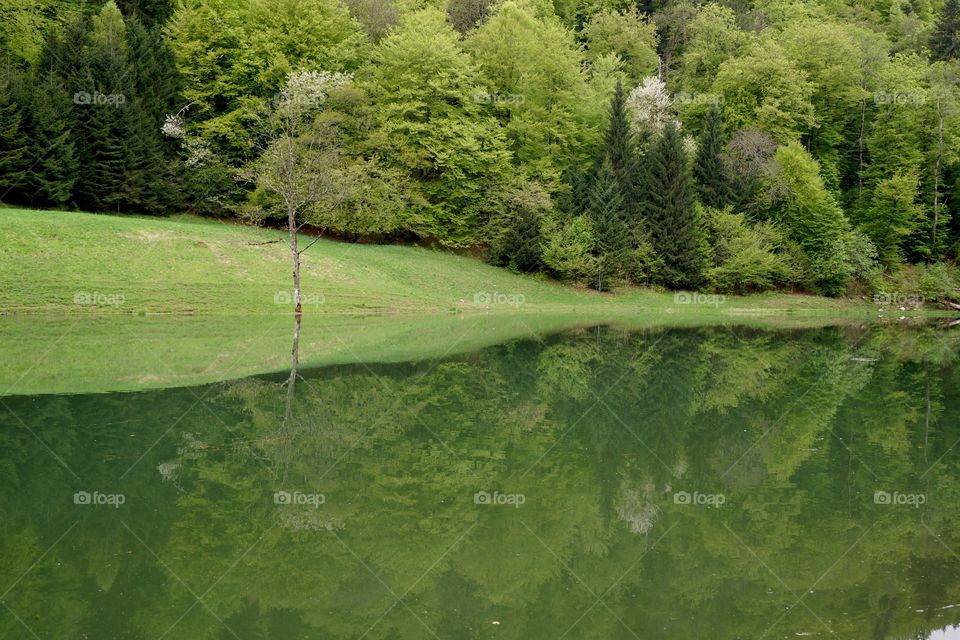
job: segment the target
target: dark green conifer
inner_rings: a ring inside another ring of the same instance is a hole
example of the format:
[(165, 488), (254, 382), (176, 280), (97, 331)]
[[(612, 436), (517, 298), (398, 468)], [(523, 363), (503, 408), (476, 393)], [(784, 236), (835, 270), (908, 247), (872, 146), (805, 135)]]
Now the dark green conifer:
[(595, 249), (599, 267), (597, 279), (594, 285), (598, 290), (608, 290), (613, 282), (624, 275), (630, 249), (628, 228), (622, 217), (623, 197), (616, 173), (609, 159), (604, 159), (595, 176), (590, 189), (586, 212), (592, 223), (596, 240)]
[(722, 114), (715, 103), (708, 112), (701, 134), (698, 139), (698, 149), (694, 169), (694, 176), (696, 180), (700, 202), (707, 206), (719, 209), (733, 202), (733, 194), (727, 166), (723, 160), (722, 154), (726, 142)]
[(937, 20), (931, 38), (930, 45), (932, 56), (935, 60), (947, 60), (960, 57), (960, 0), (947, 0), (943, 7)]
[(701, 283), (703, 266), (698, 246), (694, 187), (681, 134), (673, 123), (669, 123), (662, 134), (654, 143), (649, 153), (646, 190), (649, 200), (646, 208), (647, 222), (654, 248), (664, 265), (661, 281), (664, 285), (675, 288), (697, 286)]

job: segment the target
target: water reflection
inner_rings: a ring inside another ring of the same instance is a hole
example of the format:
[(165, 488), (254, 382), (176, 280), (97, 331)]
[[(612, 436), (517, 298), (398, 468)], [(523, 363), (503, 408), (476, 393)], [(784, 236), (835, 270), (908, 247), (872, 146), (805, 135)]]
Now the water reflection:
[(603, 327), (514, 342), (447, 359), (386, 365), (356, 364), (296, 372), (233, 382), (137, 393), (4, 398), (11, 411), (0, 418), (1, 589), (1, 637), (192, 638), (670, 638), (715, 637), (947, 638), (960, 619), (960, 537), (955, 533), (960, 501), (957, 351), (952, 335), (935, 329), (847, 328), (778, 332), (732, 328), (619, 331)]

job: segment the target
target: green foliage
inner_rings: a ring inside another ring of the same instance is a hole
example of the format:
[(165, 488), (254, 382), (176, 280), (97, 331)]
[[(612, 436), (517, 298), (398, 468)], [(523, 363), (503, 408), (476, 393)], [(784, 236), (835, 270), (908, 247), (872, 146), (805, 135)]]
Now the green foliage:
[(377, 105), (375, 117), (378, 127), (373, 139), (386, 153), (387, 159), (414, 180), (422, 201), (413, 207), (413, 229), (451, 246), (467, 246), (477, 241), (477, 233), (490, 214), (485, 204), (491, 188), (505, 181), (509, 171), (510, 154), (503, 134), (495, 121), (474, 98), (478, 88), (478, 74), (469, 56), (461, 50), (457, 34), (439, 11), (428, 9), (411, 15), (382, 41), (375, 52), (376, 65), (369, 89)]
[(834, 196), (826, 189), (816, 161), (798, 143), (792, 142), (777, 148), (774, 173), (768, 180), (767, 197), (776, 202), (773, 211), (777, 222), (782, 224), (791, 240), (796, 242), (810, 261), (809, 279), (812, 285), (828, 293), (836, 294), (842, 291), (850, 275), (846, 242), (851, 230), (850, 226)]
[(585, 283), (592, 283), (596, 280), (598, 268), (597, 259), (594, 254), (596, 245), (595, 237), (590, 220), (586, 216), (578, 215), (568, 220), (548, 222), (545, 226), (542, 258), (545, 265), (555, 274), (563, 279)]
[(935, 60), (944, 60), (960, 58), (960, 0), (945, 0), (930, 40), (931, 52)]
[(736, 25), (736, 14), (729, 8), (717, 3), (706, 3), (701, 6), (695, 18), (689, 23), (686, 47), (683, 57), (682, 81), (684, 90), (692, 94), (708, 92), (722, 64), (727, 60), (740, 54), (748, 44), (749, 36)]
[(709, 111), (702, 130), (698, 138), (697, 153), (694, 166), (694, 176), (696, 180), (700, 202), (707, 207), (722, 208), (734, 201), (733, 188), (728, 173), (728, 167), (722, 157), (727, 143), (721, 111), (717, 105), (713, 105)]
[(361, 27), (337, 0), (193, 0), (180, 4), (164, 29), (176, 56), (177, 67), (184, 80), (183, 96), (192, 106), (191, 115), (204, 138), (218, 146), (234, 160), (247, 156), (253, 143), (257, 111), (279, 91), (289, 73), (296, 71), (347, 71), (355, 69), (367, 57), (368, 43)]
[(670, 287), (696, 287), (701, 283), (703, 267), (698, 247), (697, 229), (698, 228), (694, 186), (681, 134), (672, 123), (667, 123), (663, 133), (654, 143), (645, 160), (647, 164), (644, 192), (646, 200), (644, 211), (653, 246), (664, 265), (660, 278), (662, 283)]
[(711, 287), (720, 291), (741, 293), (767, 290), (792, 284), (798, 275), (791, 254), (787, 249), (788, 241), (771, 220), (752, 225), (741, 215), (725, 210), (704, 208), (703, 213), (711, 248), (711, 261), (705, 273), (707, 281)]
[(10, 81), (6, 79), (0, 79), (0, 189), (5, 195), (11, 190), (20, 185), (28, 165), (28, 141), (26, 135), (21, 126), (22, 117), (19, 105), (11, 100), (10, 87)]
[(475, 102), (488, 105), (497, 115), (517, 161), (529, 176), (552, 185), (557, 184), (568, 159), (578, 152), (585, 132), (583, 107), (586, 88), (578, 51), (574, 44), (573, 35), (554, 18), (539, 18), (532, 9), (511, 0), (498, 5), (496, 13), (471, 35), (465, 44), (479, 68), (483, 83), (474, 94)]
[(638, 12), (628, 11), (622, 13), (606, 8), (592, 15), (582, 29), (582, 35), (586, 39), (588, 58), (592, 61), (609, 54), (615, 54), (624, 61), (628, 76), (634, 83), (656, 71), (658, 62), (656, 26)]
[(917, 229), (924, 217), (924, 211), (918, 200), (919, 182), (916, 174), (898, 174), (882, 180), (874, 187), (870, 205), (863, 217), (861, 227), (881, 251), (880, 259), (887, 266), (895, 266), (905, 260), (905, 242)]
[(624, 277), (626, 273), (630, 248), (629, 228), (623, 220), (624, 199), (621, 185), (615, 168), (610, 158), (605, 156), (593, 180), (586, 205), (586, 213), (590, 220), (595, 236), (595, 254), (597, 258), (598, 270), (597, 281), (591, 284), (599, 290), (608, 290), (614, 282)]
[(811, 98), (814, 88), (805, 75), (787, 56), (783, 48), (772, 39), (762, 39), (755, 43), (742, 55), (728, 59), (721, 64), (711, 89), (714, 94), (724, 96), (724, 114), (729, 125), (735, 129), (754, 125), (772, 134), (780, 141), (791, 140), (814, 127), (817, 121)]

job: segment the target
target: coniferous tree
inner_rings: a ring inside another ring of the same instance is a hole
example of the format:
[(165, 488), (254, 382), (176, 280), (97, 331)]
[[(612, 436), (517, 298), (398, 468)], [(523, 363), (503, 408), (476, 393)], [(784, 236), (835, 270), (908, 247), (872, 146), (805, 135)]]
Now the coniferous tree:
[(543, 267), (541, 247), (543, 239), (540, 228), (540, 223), (536, 214), (528, 209), (522, 207), (517, 213), (517, 218), (499, 243), (493, 248), (496, 253), (493, 257), (493, 262), (499, 266), (506, 266), (516, 271), (525, 272), (534, 272)]
[(702, 260), (698, 249), (695, 193), (681, 134), (673, 123), (668, 123), (663, 133), (655, 142), (648, 155), (646, 194), (649, 200), (645, 210), (654, 248), (663, 264), (662, 284), (671, 287), (696, 287), (702, 282)]
[(639, 163), (636, 148), (631, 133), (626, 110), (626, 98), (621, 82), (617, 81), (611, 105), (609, 122), (605, 134), (604, 141), (597, 167), (598, 172), (605, 158), (610, 162), (621, 196), (621, 217), (629, 229), (635, 228), (640, 224), (639, 197)]
[(580, 164), (575, 160), (564, 170), (563, 182), (567, 186), (567, 190), (561, 193), (557, 198), (557, 208), (565, 217), (570, 218), (581, 215), (585, 212), (589, 194), (589, 181)]
[(708, 207), (720, 209), (734, 201), (731, 183), (726, 164), (723, 160), (722, 154), (726, 142), (722, 117), (719, 109), (715, 103), (708, 112), (698, 143), (698, 150), (694, 168), (694, 176), (696, 180), (700, 202)]
[(12, 194), (16, 200), (16, 193), (22, 190), (22, 185), (28, 165), (28, 143), (26, 134), (23, 127), (23, 119), (20, 107), (12, 98), (11, 81), (4, 79), (0, 79), (0, 201)]
[(592, 223), (596, 240), (595, 249), (599, 267), (597, 279), (594, 284), (598, 290), (608, 290), (613, 280), (622, 276), (625, 271), (630, 245), (628, 239), (628, 229), (622, 217), (623, 197), (616, 173), (610, 160), (605, 158), (601, 164), (592, 182), (587, 203), (586, 212)]
[(960, 58), (960, 0), (947, 0), (942, 9), (936, 24), (931, 39), (930, 46), (934, 60), (948, 60), (954, 58)]
[(29, 137), (29, 156), (32, 160), (32, 165), (25, 178), (26, 196), (32, 204), (43, 206), (60, 206), (69, 201), (78, 175), (79, 164), (75, 148), (69, 115), (72, 101), (59, 77), (51, 71), (40, 78), (36, 78), (20, 100), (29, 107), (26, 112)]

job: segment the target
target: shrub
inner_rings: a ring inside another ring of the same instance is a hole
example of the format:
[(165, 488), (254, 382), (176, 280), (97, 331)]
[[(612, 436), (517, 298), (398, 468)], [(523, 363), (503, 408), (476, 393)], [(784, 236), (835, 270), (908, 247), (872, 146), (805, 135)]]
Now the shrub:
[(797, 276), (797, 270), (790, 252), (786, 251), (786, 238), (772, 222), (764, 222), (751, 226), (742, 215), (734, 214), (727, 209), (721, 211), (705, 208), (704, 214), (711, 251), (711, 263), (707, 270), (707, 277), (711, 286), (719, 290), (741, 292), (765, 290), (793, 282)]
[(590, 221), (584, 216), (577, 216), (566, 222), (550, 221), (545, 225), (544, 232), (545, 239), (542, 248), (542, 258), (545, 265), (561, 278), (581, 282), (592, 282), (596, 275), (598, 267), (597, 259), (593, 254), (595, 240)]

